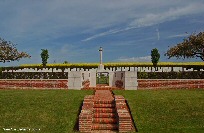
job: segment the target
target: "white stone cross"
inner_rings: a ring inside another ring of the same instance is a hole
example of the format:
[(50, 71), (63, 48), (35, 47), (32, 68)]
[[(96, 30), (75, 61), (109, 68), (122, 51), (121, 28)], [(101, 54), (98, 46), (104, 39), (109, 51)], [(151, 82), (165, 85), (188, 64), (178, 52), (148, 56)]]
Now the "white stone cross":
[(100, 65), (102, 65), (102, 54), (103, 50), (101, 46), (99, 50), (100, 54)]

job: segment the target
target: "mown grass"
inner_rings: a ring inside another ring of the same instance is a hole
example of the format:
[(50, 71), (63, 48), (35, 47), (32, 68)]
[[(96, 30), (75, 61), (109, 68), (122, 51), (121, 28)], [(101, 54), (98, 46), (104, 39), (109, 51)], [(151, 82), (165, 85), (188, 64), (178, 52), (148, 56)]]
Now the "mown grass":
[(129, 91), (114, 91), (115, 94), (124, 96), (128, 102), (132, 114), (137, 128), (139, 132), (149, 133), (150, 132), (166, 132), (190, 133), (199, 133), (204, 132), (204, 90), (147, 90)]
[[(0, 132), (4, 132), (3, 127), (4, 128), (15, 128), (40, 129), (40, 131), (25, 131), (28, 132), (55, 133), (70, 133), (74, 132), (75, 126), (81, 103), (85, 95), (93, 94), (93, 91), (62, 90), (0, 90)], [(119, 95), (123, 95), (127, 100), (131, 110), (137, 128), (139, 132), (149, 133), (150, 132), (156, 132), (154, 133), (162, 132), (195, 133), (204, 132), (204, 90), (147, 90), (129, 91), (114, 91), (115, 94)], [(4, 131), (7, 133), (10, 131)], [(18, 131), (12, 131), (13, 133)]]
[[(31, 132), (52, 133), (69, 133), (73, 132), (77, 118), (78, 113), (81, 103), (83, 100), (85, 95), (93, 94), (93, 91), (88, 91), (66, 90), (0, 90), (0, 132), (2, 132), (6, 129), (16, 129), (18, 130), (23, 128), (27, 130), (22, 132)], [(17, 132), (16, 130), (11, 132)], [(33, 131), (29, 131), (29, 129), (32, 130)]]

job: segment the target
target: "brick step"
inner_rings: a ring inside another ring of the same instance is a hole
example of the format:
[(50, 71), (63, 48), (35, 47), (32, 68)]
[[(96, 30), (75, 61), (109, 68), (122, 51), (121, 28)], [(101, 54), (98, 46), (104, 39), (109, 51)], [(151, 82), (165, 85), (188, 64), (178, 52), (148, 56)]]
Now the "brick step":
[(81, 88), (81, 90), (126, 90), (124, 88), (110, 87), (83, 87), (85, 88)]
[(117, 122), (116, 118), (93, 118), (93, 121), (91, 122), (95, 123), (106, 124), (116, 124)]
[(94, 108), (93, 111), (95, 113), (115, 113), (116, 111), (116, 109), (114, 108)]
[(94, 124), (93, 122), (92, 126), (92, 130), (117, 130), (118, 129), (118, 125), (116, 124)]
[(114, 104), (115, 103), (114, 100), (100, 100), (96, 99), (95, 101), (94, 99), (94, 104)]
[(116, 114), (114, 113), (94, 113), (93, 116), (95, 118), (116, 118)]
[(113, 103), (109, 104), (94, 104), (94, 108), (115, 108), (115, 104)]
[(118, 133), (118, 130), (92, 130), (91, 133)]

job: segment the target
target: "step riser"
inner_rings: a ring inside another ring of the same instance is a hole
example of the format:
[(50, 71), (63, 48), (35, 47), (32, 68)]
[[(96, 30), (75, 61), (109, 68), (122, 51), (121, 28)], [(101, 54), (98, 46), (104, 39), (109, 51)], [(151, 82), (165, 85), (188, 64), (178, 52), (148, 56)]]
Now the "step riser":
[(84, 87), (86, 88), (81, 88), (81, 90), (126, 90), (124, 88), (110, 87)]
[(114, 130), (118, 129), (116, 117), (116, 111), (115, 107), (116, 107), (113, 95), (112, 94), (110, 91), (96, 91), (94, 97), (94, 104), (93, 113), (94, 117), (92, 121), (92, 130)]
[(116, 103), (112, 100), (107, 101), (109, 100), (106, 101), (102, 101), (96, 100), (95, 102), (94, 100), (94, 104), (114, 104)]
[(116, 124), (117, 122), (118, 121), (114, 118), (94, 118), (93, 121), (93, 123), (98, 123), (103, 124), (101, 123), (106, 124)]
[(117, 130), (118, 128), (119, 127), (115, 124), (93, 124), (92, 126), (92, 130)]
[(103, 108), (95, 108), (93, 112), (96, 113), (115, 113), (117, 111), (115, 109), (111, 109)]
[(95, 118), (116, 118), (116, 114), (110, 113), (97, 113), (92, 116)]
[(115, 104), (94, 104), (94, 108), (115, 108)]

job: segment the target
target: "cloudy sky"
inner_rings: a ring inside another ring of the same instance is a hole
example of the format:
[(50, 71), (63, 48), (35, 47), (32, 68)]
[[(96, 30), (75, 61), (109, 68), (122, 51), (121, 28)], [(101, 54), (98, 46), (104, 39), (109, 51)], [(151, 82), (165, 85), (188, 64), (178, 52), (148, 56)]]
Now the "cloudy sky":
[[(0, 0), (0, 37), (17, 44), (17, 48), (21, 51), (25, 51), (31, 55), (31, 59), (23, 59), (18, 62), (6, 63), (1, 65), (18, 65), (24, 63), (41, 63), (40, 52), (41, 54), (41, 49), (48, 49), (50, 54), (49, 63), (57, 62), (58, 63), (66, 61), (71, 62), (99, 62), (99, 54), (98, 50), (101, 45), (104, 50), (103, 62), (136, 61), (151, 61), (150, 53), (152, 48), (158, 48), (161, 55), (160, 61), (184, 61), (173, 59), (168, 60), (163, 54), (168, 50), (168, 46), (173, 46), (180, 42), (191, 33), (204, 31), (204, 0)], [(183, 60), (186, 61), (202, 61), (198, 59), (196, 60)]]

